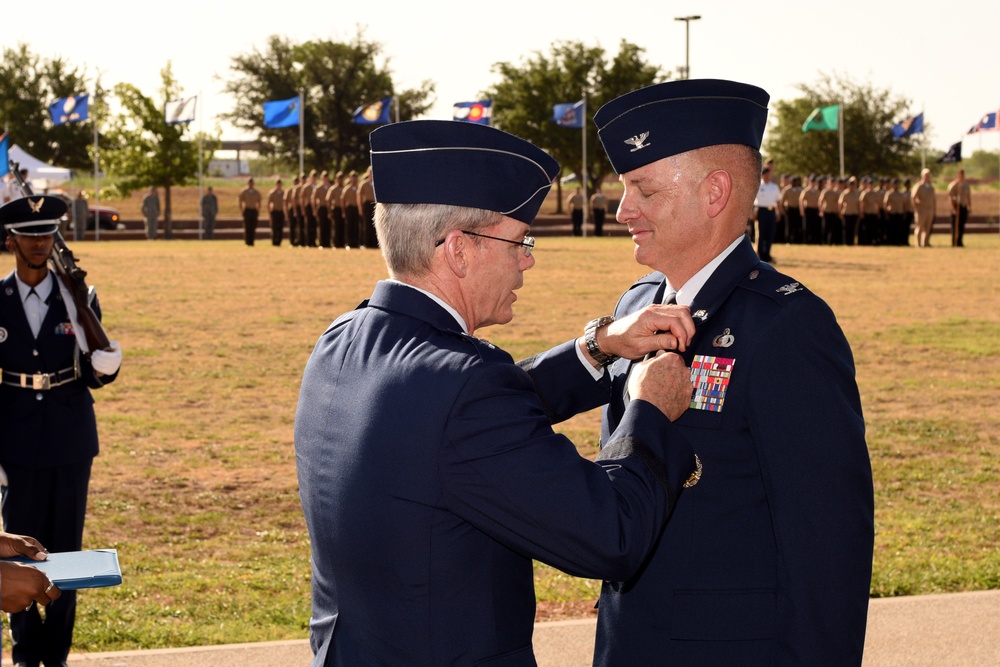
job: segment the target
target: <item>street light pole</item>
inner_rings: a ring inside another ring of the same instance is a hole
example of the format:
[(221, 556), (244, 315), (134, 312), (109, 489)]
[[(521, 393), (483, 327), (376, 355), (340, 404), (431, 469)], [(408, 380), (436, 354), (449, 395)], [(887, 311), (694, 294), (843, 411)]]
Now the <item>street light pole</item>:
[(689, 52), (689, 48), (690, 22), (701, 19), (700, 15), (690, 15), (692, 16), (679, 17), (675, 17), (675, 21), (681, 21), (685, 22), (685, 50), (686, 54), (685, 59), (685, 64), (684, 79), (690, 79)]

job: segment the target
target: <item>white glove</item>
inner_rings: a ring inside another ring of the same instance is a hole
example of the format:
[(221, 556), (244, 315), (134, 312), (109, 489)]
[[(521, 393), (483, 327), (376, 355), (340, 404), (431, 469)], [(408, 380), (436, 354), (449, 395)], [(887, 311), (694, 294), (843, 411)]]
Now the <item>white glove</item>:
[(122, 353), (119, 345), (117, 341), (110, 341), (111, 350), (94, 350), (91, 354), (91, 363), (94, 370), (103, 375), (111, 375), (117, 372), (121, 366), (122, 358)]

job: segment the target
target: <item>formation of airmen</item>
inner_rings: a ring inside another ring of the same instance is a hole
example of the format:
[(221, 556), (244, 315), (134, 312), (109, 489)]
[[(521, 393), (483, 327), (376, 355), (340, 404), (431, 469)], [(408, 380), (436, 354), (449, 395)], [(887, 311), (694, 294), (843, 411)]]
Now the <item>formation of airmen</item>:
[(777, 203), (777, 224), (774, 243), (841, 245), (907, 245), (911, 227), (914, 221), (913, 189), (911, 179), (864, 177), (839, 178), (827, 175), (810, 175), (803, 180), (802, 176), (783, 174), (780, 180), (780, 196)]
[(291, 245), (305, 247), (344, 248), (379, 247), (374, 225), (375, 198), (369, 170), (360, 175), (355, 170), (346, 174), (340, 170), (331, 178), (328, 172), (312, 170), (295, 178), (290, 188), (283, 189), (280, 179), (267, 194), (266, 203), (270, 219), (273, 245), (281, 245), (286, 221)]

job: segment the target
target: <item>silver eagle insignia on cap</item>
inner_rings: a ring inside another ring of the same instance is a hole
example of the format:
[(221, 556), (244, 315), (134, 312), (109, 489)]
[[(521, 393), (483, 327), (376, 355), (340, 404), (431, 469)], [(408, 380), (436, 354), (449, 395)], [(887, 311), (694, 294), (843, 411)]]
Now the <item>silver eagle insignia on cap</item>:
[(651, 144), (644, 143), (651, 132), (647, 131), (640, 134), (636, 135), (624, 140), (624, 143), (634, 146), (629, 152), (634, 152), (647, 147)]

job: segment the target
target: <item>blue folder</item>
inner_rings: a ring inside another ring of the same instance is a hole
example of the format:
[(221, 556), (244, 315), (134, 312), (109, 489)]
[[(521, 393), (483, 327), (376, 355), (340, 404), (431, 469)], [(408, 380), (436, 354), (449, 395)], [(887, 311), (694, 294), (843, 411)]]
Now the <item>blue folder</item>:
[(122, 578), (116, 549), (101, 549), (85, 551), (50, 553), (45, 561), (37, 561), (22, 556), (4, 559), (32, 566), (44, 572), (59, 589), (64, 591), (112, 586), (121, 584)]

